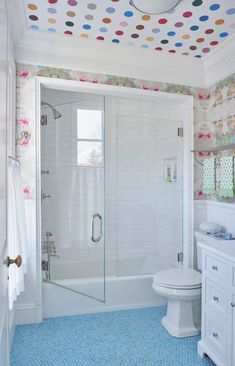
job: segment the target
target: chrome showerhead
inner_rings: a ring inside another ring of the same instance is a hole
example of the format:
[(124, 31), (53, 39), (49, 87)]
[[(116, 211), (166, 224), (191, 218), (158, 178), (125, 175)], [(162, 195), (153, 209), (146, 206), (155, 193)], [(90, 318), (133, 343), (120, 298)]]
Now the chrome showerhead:
[(60, 112), (53, 107), (53, 109), (52, 110), (54, 119), (57, 119), (61, 117), (62, 115)]
[(41, 102), (42, 106), (46, 105), (50, 108), (51, 108), (53, 114), (53, 118), (56, 119), (60, 118), (61, 116), (62, 118), (62, 114), (49, 103), (43, 101)]

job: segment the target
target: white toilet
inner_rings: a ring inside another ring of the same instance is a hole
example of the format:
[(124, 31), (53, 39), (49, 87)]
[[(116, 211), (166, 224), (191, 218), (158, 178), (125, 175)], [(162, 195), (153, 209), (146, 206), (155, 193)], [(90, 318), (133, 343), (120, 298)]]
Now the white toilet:
[(162, 324), (171, 336), (182, 337), (194, 336), (200, 334), (200, 325), (196, 323), (195, 319), (200, 312), (201, 286), (201, 275), (198, 271), (191, 269), (174, 268), (162, 271), (155, 274), (153, 278), (153, 282), (152, 286), (154, 291), (158, 294), (166, 298), (168, 302), (167, 313), (162, 319)]

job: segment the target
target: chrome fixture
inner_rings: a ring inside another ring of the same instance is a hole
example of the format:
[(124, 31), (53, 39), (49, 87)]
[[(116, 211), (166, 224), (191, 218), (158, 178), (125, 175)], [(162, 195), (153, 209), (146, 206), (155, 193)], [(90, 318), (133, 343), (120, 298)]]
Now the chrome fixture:
[(51, 232), (47, 231), (46, 234), (46, 241), (43, 242), (42, 251), (42, 253), (47, 255), (47, 260), (42, 260), (42, 270), (46, 271), (46, 280), (50, 280), (51, 278), (51, 270), (50, 272), (51, 265), (50, 267), (51, 261), (51, 257), (55, 257), (59, 259), (60, 257), (56, 252), (56, 246), (55, 241), (51, 240), (50, 239), (50, 238), (53, 234)]
[(44, 106), (49, 106), (47, 107), (51, 108), (53, 114), (53, 118), (56, 119), (60, 118), (61, 116), (62, 118), (62, 114), (49, 103), (42, 101), (41, 100), (41, 105)]
[[(99, 214), (97, 213), (92, 216), (91, 227), (92, 225), (92, 231), (91, 240), (96, 243), (100, 241), (102, 237), (102, 216)], [(98, 218), (100, 222), (100, 233), (98, 237), (93, 236), (96, 234), (94, 234), (95, 230), (95, 219)]]
[(51, 172), (47, 169), (48, 170), (41, 170), (41, 175), (49, 175), (50, 173)]
[(43, 199), (51, 198), (51, 195), (44, 194), (44, 192), (42, 192), (41, 197), (41, 201), (45, 200)]
[(153, 15), (165, 13), (175, 8), (180, 1), (181, 0), (144, 0), (146, 1), (140, 0), (130, 0), (130, 5), (131, 5), (137, 10), (145, 14), (149, 14)]

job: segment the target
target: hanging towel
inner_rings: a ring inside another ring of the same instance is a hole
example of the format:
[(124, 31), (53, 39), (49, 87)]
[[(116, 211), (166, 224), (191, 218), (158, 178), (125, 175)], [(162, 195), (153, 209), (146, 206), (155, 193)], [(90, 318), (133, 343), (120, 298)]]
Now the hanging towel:
[(9, 309), (13, 309), (13, 303), (21, 292), (24, 291), (24, 275), (27, 271), (28, 253), (28, 246), (26, 230), (26, 226), (25, 207), (23, 195), (23, 188), (20, 173), (20, 168), (19, 163), (10, 158), (8, 160), (8, 249), (10, 258), (15, 258), (20, 254), (22, 258), (22, 264), (20, 268), (15, 265), (11, 265), (9, 268)]
[(222, 156), (220, 160), (220, 179), (221, 177), (220, 184), (220, 196), (223, 197), (233, 197), (234, 195), (234, 157), (232, 156)]
[(206, 194), (213, 194), (215, 193), (216, 179), (215, 160), (215, 157), (210, 157), (212, 158), (204, 159), (203, 166), (203, 193)]

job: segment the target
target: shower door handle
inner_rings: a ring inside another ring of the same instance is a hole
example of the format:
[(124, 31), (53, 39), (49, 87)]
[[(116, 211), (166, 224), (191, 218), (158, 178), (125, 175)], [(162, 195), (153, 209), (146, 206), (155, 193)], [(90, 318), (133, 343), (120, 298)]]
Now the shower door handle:
[[(92, 223), (91, 221), (92, 231), (91, 240), (96, 243), (100, 241), (102, 237), (102, 216), (99, 214), (97, 213), (92, 216)], [(94, 234), (95, 228), (95, 219), (98, 218), (100, 222), (100, 234), (99, 236), (95, 238)]]

